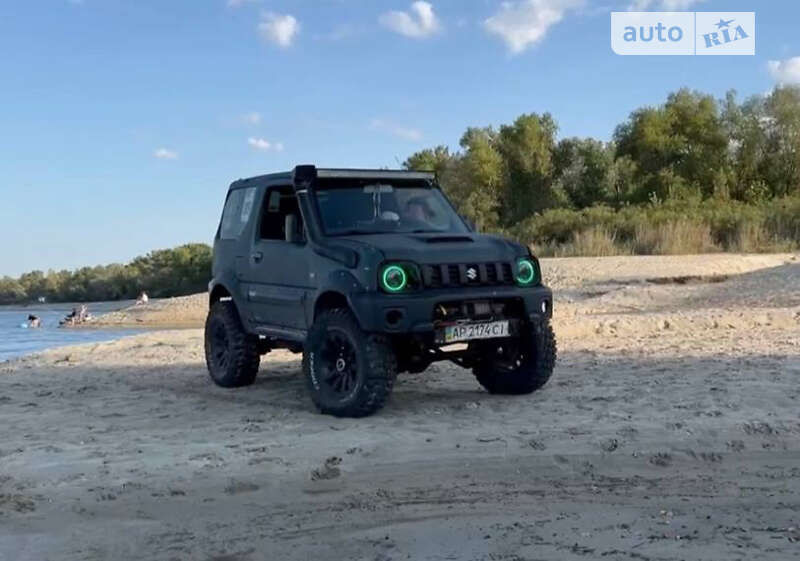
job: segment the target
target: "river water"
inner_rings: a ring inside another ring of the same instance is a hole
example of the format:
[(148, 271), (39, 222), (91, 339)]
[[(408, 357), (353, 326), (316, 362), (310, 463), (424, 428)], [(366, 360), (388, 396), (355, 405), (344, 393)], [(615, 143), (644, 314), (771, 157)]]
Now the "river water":
[[(98, 329), (84, 328), (74, 329), (58, 327), (58, 322), (73, 309), (77, 304), (64, 303), (66, 304), (40, 304), (28, 306), (0, 306), (0, 362), (37, 351), (63, 346), (85, 343), (108, 341), (141, 332), (142, 330), (102, 328)], [(120, 309), (131, 305), (133, 301), (121, 301), (117, 302), (87, 303), (90, 314), (96, 315)], [(42, 321), (42, 329), (24, 329), (29, 314), (37, 315)]]

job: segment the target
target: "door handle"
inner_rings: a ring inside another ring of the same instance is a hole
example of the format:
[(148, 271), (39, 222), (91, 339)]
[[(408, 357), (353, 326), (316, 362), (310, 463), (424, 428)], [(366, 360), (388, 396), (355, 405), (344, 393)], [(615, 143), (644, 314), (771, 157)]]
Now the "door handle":
[(263, 259), (263, 253), (261, 252), (255, 252), (251, 254), (251, 262), (255, 264), (261, 263)]

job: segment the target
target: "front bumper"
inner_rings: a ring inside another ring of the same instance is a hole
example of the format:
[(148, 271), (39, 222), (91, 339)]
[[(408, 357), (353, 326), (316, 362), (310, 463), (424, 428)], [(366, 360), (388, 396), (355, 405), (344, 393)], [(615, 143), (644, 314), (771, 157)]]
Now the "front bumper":
[(369, 332), (399, 334), (424, 334), (435, 332), (434, 309), (438, 303), (455, 301), (519, 300), (522, 304), (526, 319), (533, 323), (539, 323), (552, 317), (553, 300), (552, 292), (549, 288), (542, 286), (525, 288), (514, 286), (505, 287), (476, 287), (453, 289), (422, 290), (418, 292), (400, 295), (394, 295), (372, 292), (357, 293), (350, 296), (351, 307), (363, 329)]

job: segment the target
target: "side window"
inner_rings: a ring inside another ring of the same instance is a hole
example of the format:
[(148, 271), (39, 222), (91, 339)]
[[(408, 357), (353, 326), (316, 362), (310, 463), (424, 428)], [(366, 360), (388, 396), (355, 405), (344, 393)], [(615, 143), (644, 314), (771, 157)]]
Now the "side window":
[(287, 186), (269, 188), (264, 198), (261, 212), (260, 229), (260, 239), (286, 241), (286, 216), (293, 214), (296, 218), (297, 234), (302, 237), (303, 231), (303, 224), (298, 202), (293, 187)]
[(220, 239), (228, 240), (233, 239), (237, 239), (241, 234), (249, 220), (252, 210), (256, 192), (256, 187), (251, 188), (235, 190), (230, 193), (226, 202), (223, 213), (220, 230)]

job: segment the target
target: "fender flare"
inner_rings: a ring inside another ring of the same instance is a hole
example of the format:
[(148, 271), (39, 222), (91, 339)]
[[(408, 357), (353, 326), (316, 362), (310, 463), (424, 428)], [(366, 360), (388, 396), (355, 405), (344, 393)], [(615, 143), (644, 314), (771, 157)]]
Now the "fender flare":
[(313, 298), (309, 301), (309, 305), (306, 307), (307, 325), (312, 326), (314, 321), (318, 303), (325, 295), (334, 294), (341, 295), (346, 301), (349, 309), (356, 318), (359, 325), (363, 325), (362, 318), (353, 303), (351, 298), (354, 293), (366, 292), (366, 288), (351, 272), (344, 270), (337, 270), (330, 273), (323, 283), (321, 282)]
[(221, 288), (225, 290), (230, 297), (244, 326), (248, 331), (252, 331), (249, 318), (242, 314), (242, 310), (247, 308), (242, 301), (243, 297), (240, 293), (238, 281), (234, 278), (222, 277), (224, 278), (214, 279), (208, 284), (209, 292), (209, 310), (213, 303), (212, 296), (215, 290)]

